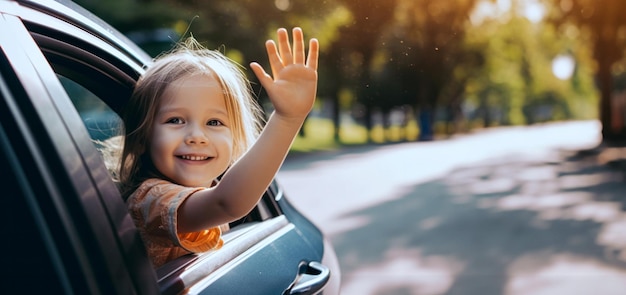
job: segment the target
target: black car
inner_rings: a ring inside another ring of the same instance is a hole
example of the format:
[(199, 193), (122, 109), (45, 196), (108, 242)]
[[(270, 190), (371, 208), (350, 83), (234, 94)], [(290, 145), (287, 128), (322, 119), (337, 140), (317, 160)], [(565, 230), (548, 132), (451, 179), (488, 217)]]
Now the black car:
[(130, 95), (136, 80), (152, 59), (128, 39), (93, 15), (70, 1), (0, 1), (0, 151), (3, 245), (1, 294), (40, 294), (319, 294), (339, 294), (339, 273), (335, 252), (320, 230), (291, 206), (281, 188), (274, 182), (250, 215), (230, 225), (233, 229), (224, 234), (224, 247), (217, 251), (196, 255), (186, 255), (154, 270), (120, 194), (105, 165), (97, 143), (116, 134), (120, 110)]

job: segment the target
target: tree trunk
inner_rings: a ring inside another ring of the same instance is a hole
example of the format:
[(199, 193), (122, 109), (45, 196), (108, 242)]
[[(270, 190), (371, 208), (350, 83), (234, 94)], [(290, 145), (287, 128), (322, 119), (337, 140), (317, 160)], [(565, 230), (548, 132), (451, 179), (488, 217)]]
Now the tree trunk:
[(339, 101), (338, 91), (334, 91), (334, 94), (332, 100), (332, 117), (334, 129), (333, 133), (334, 139), (337, 143), (341, 141), (340, 134), (340, 127), (341, 129), (340, 122), (340, 116), (341, 112), (340, 108)]
[(430, 141), (434, 139), (434, 130), (433, 126), (434, 122), (434, 112), (432, 107), (423, 107), (419, 109), (417, 117), (418, 119), (419, 127), (420, 133), (419, 131), (418, 141)]
[(373, 140), (372, 135), (373, 123), (372, 114), (373, 116), (372, 107), (369, 103), (365, 105), (365, 113), (364, 117), (365, 127), (367, 131), (367, 142), (372, 144)]
[(602, 134), (603, 142), (612, 143), (619, 140), (624, 130), (613, 130), (611, 123), (612, 123), (611, 101), (613, 90), (613, 77), (611, 69), (614, 63), (621, 58), (621, 52), (617, 49), (616, 42), (614, 38), (614, 34), (603, 34), (604, 30), (599, 30), (600, 35), (594, 46), (594, 52), (595, 58), (598, 64), (597, 77), (597, 84), (601, 94), (599, 104), (599, 115), (602, 126)]
[(616, 135), (614, 131), (611, 127), (611, 97), (613, 85), (612, 81), (612, 77), (609, 64), (603, 60), (599, 60), (599, 65), (598, 72), (597, 76), (599, 88), (601, 95), (599, 103), (599, 115), (602, 126), (602, 134), (603, 140), (609, 141), (613, 141)]

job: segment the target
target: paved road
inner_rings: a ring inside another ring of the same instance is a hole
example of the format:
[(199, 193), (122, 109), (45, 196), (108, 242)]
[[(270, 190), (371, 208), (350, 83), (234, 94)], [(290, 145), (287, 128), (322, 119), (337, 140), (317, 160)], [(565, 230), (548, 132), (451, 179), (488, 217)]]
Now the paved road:
[(596, 147), (599, 142), (599, 126), (596, 121), (548, 124), (541, 126), (492, 129), (437, 142), (409, 143), (352, 148), (348, 150), (288, 158), (277, 179), (290, 196), (291, 201), (322, 228), (335, 247), (342, 267), (343, 295), (381, 294), (530, 295), (626, 294), (626, 181), (621, 173), (602, 162), (603, 158), (596, 155), (581, 156), (577, 151)]

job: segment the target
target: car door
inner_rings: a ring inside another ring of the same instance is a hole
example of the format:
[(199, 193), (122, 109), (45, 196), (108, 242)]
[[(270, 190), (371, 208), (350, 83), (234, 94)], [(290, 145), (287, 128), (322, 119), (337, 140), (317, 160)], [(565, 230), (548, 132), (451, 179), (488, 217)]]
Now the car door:
[[(298, 216), (283, 213), (279, 205), (280, 193), (277, 186), (273, 186), (249, 215), (231, 225), (233, 229), (224, 235), (225, 244), (221, 250), (207, 253), (182, 257), (155, 270), (151, 269), (141, 242), (130, 220), (120, 195), (108, 173), (102, 156), (93, 140), (105, 140), (116, 133), (117, 114), (130, 94), (133, 85), (147, 60), (108, 28), (97, 30), (100, 25), (91, 20), (86, 12), (76, 17), (65, 7), (53, 2), (62, 17), (54, 17), (39, 3), (28, 3), (23, 6), (7, 7), (3, 16), (11, 26), (11, 36), (3, 35), (3, 51), (6, 44), (20, 40), (19, 45), (11, 44), (11, 55), (6, 59), (27, 59), (30, 66), (25, 70), (16, 65), (12, 67), (26, 89), (37, 83), (38, 92), (30, 91), (21, 99), (30, 100), (34, 110), (26, 116), (41, 122), (36, 135), (53, 142), (52, 158), (58, 158), (63, 165), (48, 168), (48, 173), (66, 176), (57, 186), (70, 191), (54, 195), (56, 202), (72, 202), (78, 213), (60, 217), (68, 219), (62, 225), (78, 237), (70, 237), (84, 242), (72, 246), (75, 254), (95, 252), (78, 261), (85, 265), (73, 272), (82, 272), (84, 281), (104, 282), (91, 284), (89, 291), (99, 288), (115, 292), (106, 294), (155, 294), (154, 285), (164, 294), (280, 294), (284, 292), (298, 294), (312, 293), (323, 288), (329, 276), (328, 269), (318, 263), (322, 258), (321, 233), (304, 220), (294, 220)], [(66, 253), (62, 259), (79, 260)], [(81, 225), (81, 231), (72, 230), (71, 226)], [(37, 141), (34, 147), (41, 149), (42, 145)], [(57, 238), (50, 243), (62, 243)]]

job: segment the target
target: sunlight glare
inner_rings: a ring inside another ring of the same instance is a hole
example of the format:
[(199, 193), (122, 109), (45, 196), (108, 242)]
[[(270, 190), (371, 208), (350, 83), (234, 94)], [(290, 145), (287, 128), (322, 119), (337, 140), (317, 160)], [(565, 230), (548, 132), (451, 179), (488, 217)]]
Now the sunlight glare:
[(275, 0), (275, 4), (276, 8), (282, 11), (286, 11), (290, 8), (291, 4), (291, 1), (289, 0)]
[(540, 3), (536, 1), (524, 1), (522, 5), (522, 15), (523, 15), (529, 20), (534, 23), (537, 23), (543, 20), (545, 12), (545, 7)]
[(524, 295), (529, 294), (538, 295), (569, 294), (573, 295), (592, 294), (616, 295), (621, 294), (626, 287), (626, 272), (611, 265), (580, 256), (563, 254), (557, 255), (550, 253), (533, 253), (517, 259), (509, 271), (510, 279), (506, 286), (505, 295)]
[(474, 25), (478, 25), (487, 19), (498, 19), (511, 9), (511, 0), (498, 0), (495, 4), (490, 1), (481, 1), (477, 3), (473, 13), (470, 16), (470, 20)]
[(608, 223), (603, 226), (598, 235), (597, 240), (598, 245), (601, 245), (613, 250), (615, 253), (619, 253), (618, 256), (620, 260), (626, 261), (626, 216), (622, 216), (614, 221)]
[(573, 75), (575, 67), (575, 62), (573, 58), (569, 55), (558, 55), (552, 62), (552, 70), (554, 75), (558, 78), (562, 80), (567, 80)]
[(425, 256), (418, 250), (396, 249), (387, 250), (380, 263), (364, 267), (348, 275), (342, 277), (342, 294), (388, 294), (398, 290), (405, 290), (415, 294), (443, 294), (451, 287), (458, 272), (463, 269), (463, 264), (451, 258), (442, 256)]

